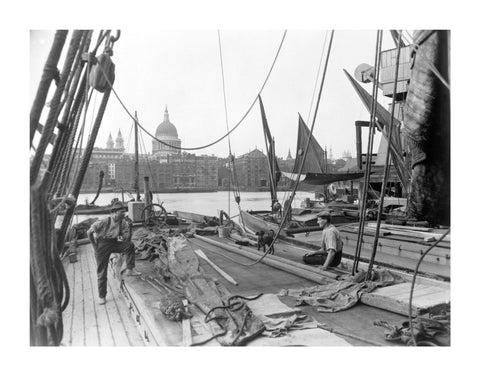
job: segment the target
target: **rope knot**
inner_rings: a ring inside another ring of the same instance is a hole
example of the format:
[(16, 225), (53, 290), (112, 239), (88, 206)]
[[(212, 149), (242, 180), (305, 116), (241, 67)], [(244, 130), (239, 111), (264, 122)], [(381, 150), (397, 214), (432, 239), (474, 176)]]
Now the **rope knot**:
[(38, 317), (37, 322), (38, 325), (46, 327), (51, 326), (57, 323), (59, 319), (58, 315), (57, 310), (56, 310), (52, 308), (48, 307), (43, 310), (42, 314)]

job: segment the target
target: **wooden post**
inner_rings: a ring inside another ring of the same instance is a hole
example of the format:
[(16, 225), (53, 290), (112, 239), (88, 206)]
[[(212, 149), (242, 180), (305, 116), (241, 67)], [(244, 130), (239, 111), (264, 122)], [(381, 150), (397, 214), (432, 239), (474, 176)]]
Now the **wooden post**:
[(149, 205), (151, 204), (150, 189), (149, 182), (149, 178), (150, 177), (146, 176), (144, 178), (144, 198), (145, 206)]

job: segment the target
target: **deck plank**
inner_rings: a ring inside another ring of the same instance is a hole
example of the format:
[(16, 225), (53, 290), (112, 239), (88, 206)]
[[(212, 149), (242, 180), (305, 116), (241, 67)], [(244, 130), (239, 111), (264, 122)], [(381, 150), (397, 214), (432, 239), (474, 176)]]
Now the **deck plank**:
[(85, 317), (85, 346), (99, 346), (99, 338), (97, 317), (97, 313), (94, 289), (91, 276), (93, 267), (89, 257), (90, 249), (85, 246), (82, 250), (82, 255), (81, 259), (84, 279), (84, 289), (83, 293), (84, 297)]
[[(116, 301), (114, 292), (111, 287), (113, 276), (109, 271), (108, 276), (106, 301), (105, 308), (106, 306), (107, 315), (113, 335), (115, 346), (129, 346), (130, 344), (128, 337), (125, 332), (125, 328), (122, 320), (119, 314)], [(114, 281), (117, 283), (119, 281)]]
[(87, 244), (77, 248), (77, 262), (71, 264), (68, 259), (64, 261), (65, 270), (69, 282), (71, 298), (63, 316), (64, 322), (64, 337), (61, 343), (66, 346), (141, 346), (145, 345), (138, 329), (119, 291), (114, 284), (119, 282), (114, 279), (110, 269), (109, 273), (107, 301), (106, 305), (98, 305), (96, 274), (96, 263), (91, 245)]
[(74, 295), (73, 297), (74, 289), (74, 272), (73, 268), (70, 264), (68, 257), (63, 263), (66, 275), (67, 280), (69, 285), (70, 295), (69, 303), (63, 312), (62, 317), (64, 329), (63, 337), (62, 341), (62, 345), (71, 345), (72, 337), (72, 329), (73, 309), (73, 305)]
[(73, 303), (73, 308), (71, 338), (70, 345), (75, 346), (85, 346), (84, 320), (84, 306), (83, 283), (83, 276), (82, 263), (81, 259), (83, 256), (82, 252), (77, 252), (77, 262), (72, 264), (74, 272)]
[[(361, 302), (378, 308), (395, 312), (408, 316), (409, 308), (409, 302), (411, 283), (402, 283), (397, 285), (384, 287), (377, 289), (370, 293), (363, 294), (361, 298)], [(419, 288), (415, 288), (412, 300), (412, 314), (417, 315), (437, 307), (442, 307), (450, 303), (450, 294), (449, 285), (446, 284), (443, 288), (432, 286), (422, 286)], [(399, 292), (403, 289), (403, 293)]]
[(94, 252), (90, 245), (86, 245), (85, 250), (90, 266), (90, 277), (91, 283), (93, 290), (93, 301), (96, 305), (97, 317), (97, 322), (99, 337), (99, 346), (114, 346), (115, 342), (114, 341), (112, 332), (108, 318), (106, 309), (105, 305), (98, 305), (98, 293), (96, 273), (96, 262), (94, 256)]
[(124, 332), (127, 337), (130, 346), (145, 346), (145, 342), (143, 340), (138, 327), (134, 320), (126, 303), (120, 292), (120, 282), (113, 277), (113, 274), (110, 269), (109, 280), (110, 288), (114, 297), (115, 305), (117, 309), (118, 316), (121, 321), (124, 328)]

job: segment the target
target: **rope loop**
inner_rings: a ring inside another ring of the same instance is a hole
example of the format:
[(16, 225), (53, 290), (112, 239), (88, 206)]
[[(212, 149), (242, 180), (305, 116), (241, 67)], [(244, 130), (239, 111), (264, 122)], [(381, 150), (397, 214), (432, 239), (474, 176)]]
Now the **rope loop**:
[(54, 309), (49, 307), (46, 307), (38, 318), (37, 321), (37, 325), (45, 327), (51, 326), (56, 324), (59, 320), (58, 312)]

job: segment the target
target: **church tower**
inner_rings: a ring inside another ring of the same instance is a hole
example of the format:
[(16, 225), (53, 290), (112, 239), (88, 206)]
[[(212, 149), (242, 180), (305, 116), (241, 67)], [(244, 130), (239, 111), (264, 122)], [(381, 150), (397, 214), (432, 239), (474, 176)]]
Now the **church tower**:
[(180, 154), (181, 140), (179, 139), (177, 130), (175, 126), (170, 122), (169, 115), (167, 107), (165, 107), (164, 118), (163, 122), (159, 124), (156, 130), (155, 135), (156, 138), (163, 142), (158, 142), (156, 139), (152, 140), (152, 154), (153, 154), (160, 158), (165, 158), (169, 155)]
[(115, 148), (120, 150), (124, 150), (124, 140), (120, 130), (119, 129), (117, 137), (115, 141)]
[(106, 146), (107, 146), (107, 149), (112, 149), (114, 148), (114, 144), (113, 139), (111, 133), (109, 133), (109, 138), (108, 138)]
[(290, 150), (290, 149), (289, 147), (287, 158), (287, 160), (291, 160), (292, 158)]

